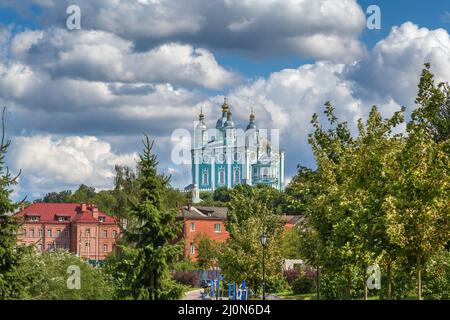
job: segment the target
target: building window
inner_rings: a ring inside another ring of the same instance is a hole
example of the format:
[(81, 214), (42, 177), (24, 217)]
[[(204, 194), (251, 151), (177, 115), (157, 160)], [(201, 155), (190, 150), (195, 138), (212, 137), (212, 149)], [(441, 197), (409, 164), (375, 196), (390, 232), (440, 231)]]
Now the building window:
[(64, 230), (64, 237), (67, 238), (69, 237), (69, 231), (68, 230)]
[(86, 241), (85, 243), (86, 251), (89, 251), (90, 245), (90, 241)]
[(196, 244), (192, 243), (190, 245), (190, 254), (193, 255), (195, 254), (195, 245)]
[(34, 235), (34, 228), (32, 229), (30, 229), (29, 233), (30, 237), (32, 237), (33, 239)]
[(218, 184), (220, 185), (224, 185), (225, 183), (225, 171), (224, 169), (220, 169), (218, 175)]
[(43, 229), (39, 229), (39, 237), (43, 237)]
[(208, 175), (208, 170), (206, 169), (202, 171), (202, 185), (207, 185), (208, 183), (209, 178)]
[(221, 225), (222, 224), (218, 223), (214, 225), (214, 230), (216, 233), (220, 233), (221, 231)]
[(99, 217), (99, 221), (101, 222), (105, 222), (105, 217)]
[(69, 250), (69, 245), (68, 244), (64, 244), (64, 248), (65, 250)]
[(90, 229), (86, 229), (85, 233), (86, 235), (86, 237), (90, 237)]
[(190, 230), (191, 232), (195, 231), (195, 223), (190, 223)]
[(61, 237), (61, 230), (59, 229), (57, 229), (56, 234), (57, 237)]
[(53, 251), (54, 249), (53, 243), (50, 242), (48, 243), (47, 244), (48, 251)]
[(41, 243), (40, 243), (36, 246), (38, 247), (38, 251), (42, 252), (43, 247)]
[(240, 169), (239, 168), (235, 168), (234, 171), (234, 180), (235, 184), (236, 184), (240, 183), (241, 177), (240, 173)]
[(103, 237), (106, 238), (107, 238), (107, 230), (104, 230), (103, 233)]
[(268, 178), (269, 174), (269, 172), (268, 168), (263, 168), (262, 177), (264, 178)]
[(47, 235), (48, 237), (52, 237), (52, 230), (51, 229), (47, 229)]
[(103, 246), (103, 252), (108, 252), (108, 246), (109, 245), (105, 244)]
[(116, 238), (117, 233), (116, 230), (113, 230), (112, 233), (112, 237), (115, 238)]
[(25, 237), (27, 236), (27, 232), (26, 228), (23, 228), (22, 231), (22, 236)]

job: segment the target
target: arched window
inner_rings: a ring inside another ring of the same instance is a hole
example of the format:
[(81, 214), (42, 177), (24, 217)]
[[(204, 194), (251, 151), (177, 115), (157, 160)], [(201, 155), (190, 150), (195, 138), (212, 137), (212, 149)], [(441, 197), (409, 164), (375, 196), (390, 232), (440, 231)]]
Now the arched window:
[(202, 171), (202, 183), (203, 185), (207, 185), (209, 181), (208, 172), (208, 170), (206, 169)]
[(234, 172), (234, 183), (236, 184), (240, 183), (241, 177), (240, 172), (240, 168), (235, 168), (233, 174)]
[(218, 176), (218, 184), (220, 185), (224, 185), (225, 183), (225, 170), (223, 169), (219, 169)]

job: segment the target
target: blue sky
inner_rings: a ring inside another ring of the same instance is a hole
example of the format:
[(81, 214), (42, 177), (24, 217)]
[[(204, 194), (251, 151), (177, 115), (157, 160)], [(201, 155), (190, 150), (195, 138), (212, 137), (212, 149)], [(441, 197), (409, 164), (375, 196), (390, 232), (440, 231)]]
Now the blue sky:
[[(14, 141), (7, 161), (13, 170), (24, 170), (15, 196), (38, 197), (49, 191), (76, 188), (81, 182), (103, 189), (112, 187), (114, 163), (132, 165), (140, 148), (140, 135), (145, 131), (155, 138), (162, 171), (172, 173), (174, 186), (182, 188), (190, 181), (189, 167), (177, 165), (170, 156), (175, 143), (171, 138), (172, 131), (181, 128), (190, 129), (201, 108), (205, 111), (208, 126), (213, 126), (219, 115), (220, 104), (224, 95), (228, 96), (237, 124), (245, 126), (251, 107), (255, 110), (258, 127), (281, 129), (281, 145), (286, 151), (286, 171), (288, 178), (295, 174), (297, 164), (315, 166), (307, 140), (311, 115), (322, 111), (323, 102), (330, 100), (335, 104), (338, 115), (352, 124), (359, 118), (364, 118), (372, 104), (377, 104), (386, 117), (404, 105), (411, 112), (418, 79), (423, 63), (431, 61), (438, 80), (447, 81), (450, 77), (450, 3), (443, 1), (310, 0), (262, 1), (215, 0), (206, 2), (199, 0), (153, 2), (148, 0), (116, 1), (97, 0), (25, 1), (1, 0), (0, 5), (0, 103), (8, 106), (8, 132)], [(70, 31), (65, 28), (66, 9), (69, 4), (80, 5), (82, 29)], [(367, 6), (376, 4), (381, 8), (381, 30), (370, 30), (365, 27)]]

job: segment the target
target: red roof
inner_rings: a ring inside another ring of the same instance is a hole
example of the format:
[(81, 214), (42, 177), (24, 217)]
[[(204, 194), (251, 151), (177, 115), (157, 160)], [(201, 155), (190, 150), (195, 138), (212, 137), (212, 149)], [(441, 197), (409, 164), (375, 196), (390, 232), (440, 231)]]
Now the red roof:
[[(57, 220), (57, 216), (66, 216), (70, 217), (70, 222), (74, 221), (79, 222), (98, 222), (99, 220), (94, 218), (92, 210), (94, 206), (90, 205), (86, 205), (86, 211), (81, 213), (81, 204), (77, 203), (34, 203), (17, 212), (16, 216), (40, 216), (39, 222), (66, 223), (68, 221), (62, 222)], [(99, 218), (104, 216), (104, 223), (117, 223), (118, 221), (114, 218), (106, 214), (99, 210), (98, 213)]]

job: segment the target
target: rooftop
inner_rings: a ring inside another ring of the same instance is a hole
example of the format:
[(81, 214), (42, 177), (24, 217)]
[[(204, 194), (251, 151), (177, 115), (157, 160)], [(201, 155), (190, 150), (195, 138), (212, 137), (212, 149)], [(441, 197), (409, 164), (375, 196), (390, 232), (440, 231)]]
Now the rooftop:
[[(85, 204), (86, 210), (82, 212), (82, 208), (83, 204), (77, 203), (34, 203), (19, 211), (15, 216), (22, 217), (39, 217), (39, 222), (66, 223), (75, 221), (80, 222), (99, 222), (100, 217), (104, 219), (103, 223), (117, 223), (118, 221), (114, 218), (97, 209), (98, 211), (98, 218), (96, 219), (93, 215), (93, 211), (97, 208), (95, 205)], [(58, 217), (68, 217), (68, 221), (58, 221)]]

